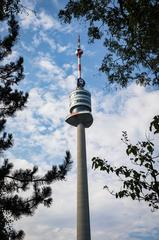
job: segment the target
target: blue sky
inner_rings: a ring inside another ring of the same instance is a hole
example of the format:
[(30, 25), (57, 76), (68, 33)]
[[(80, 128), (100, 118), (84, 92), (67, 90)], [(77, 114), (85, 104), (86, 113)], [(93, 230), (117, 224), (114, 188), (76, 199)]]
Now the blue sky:
[(118, 165), (126, 161), (125, 147), (121, 140), (122, 131), (127, 130), (129, 137), (134, 143), (139, 139), (145, 139), (150, 121), (159, 110), (158, 99), (158, 90), (150, 90), (132, 84), (126, 89), (113, 90), (112, 86), (106, 86), (106, 77), (97, 71), (104, 55), (104, 49), (101, 42), (89, 45), (86, 32), (86, 24), (74, 22), (70, 25), (61, 25), (57, 16), (59, 9), (65, 6), (66, 1), (60, 0), (27, 0), (22, 2), (29, 8), (36, 10), (36, 16), (31, 12), (23, 13), (19, 16), (21, 27), (20, 37), (10, 59), (14, 59), (20, 55), (24, 56), (25, 79), (20, 86), (24, 91), (28, 91), (30, 95), (26, 110), (18, 112), (15, 118), (8, 121), (8, 128), (14, 133), (15, 145), (7, 154), (17, 167), (31, 167), (36, 164), (40, 166), (41, 174), (53, 164), (62, 162), (65, 154), (65, 150), (70, 149), (74, 165), (65, 182), (61, 182), (53, 184), (53, 205), (48, 209), (41, 206), (33, 217), (25, 217), (16, 223), (17, 228), (23, 228), (26, 233), (26, 240), (61, 240), (68, 239), (72, 240), (76, 238), (76, 133), (76, 129), (65, 123), (65, 118), (68, 113), (68, 95), (75, 88), (77, 75), (77, 60), (75, 54), (78, 33), (80, 33), (84, 54), (82, 58), (82, 75), (92, 96), (92, 103), (94, 122), (91, 128), (87, 130), (87, 149), (89, 184), (92, 240), (103, 239), (115, 240), (119, 239), (128, 240), (158, 240), (158, 213), (152, 213), (144, 203), (135, 203), (128, 199), (116, 200), (103, 189), (104, 184), (109, 184), (115, 189), (119, 186), (119, 182), (113, 177), (99, 172), (94, 172), (91, 168), (91, 157), (97, 156), (109, 159), (112, 164)]

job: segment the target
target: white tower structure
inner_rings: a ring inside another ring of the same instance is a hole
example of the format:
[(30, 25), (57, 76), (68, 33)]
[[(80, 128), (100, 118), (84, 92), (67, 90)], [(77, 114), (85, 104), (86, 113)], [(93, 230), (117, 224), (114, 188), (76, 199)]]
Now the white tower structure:
[(67, 123), (77, 128), (77, 240), (91, 240), (90, 225), (89, 205), (88, 186), (87, 174), (86, 151), (85, 129), (91, 126), (93, 122), (93, 118), (91, 112), (91, 96), (90, 92), (84, 89), (85, 81), (81, 77), (81, 57), (83, 53), (80, 46), (80, 35), (78, 41), (78, 47), (76, 53), (78, 60), (78, 74), (77, 85), (76, 89), (71, 93), (69, 97), (70, 103), (69, 107), (70, 109), (70, 113), (66, 119)]

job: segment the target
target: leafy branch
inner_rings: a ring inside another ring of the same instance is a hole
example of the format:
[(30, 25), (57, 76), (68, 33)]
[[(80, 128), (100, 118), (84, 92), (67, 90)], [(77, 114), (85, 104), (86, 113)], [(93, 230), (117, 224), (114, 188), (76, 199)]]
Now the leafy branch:
[[(143, 201), (147, 202), (150, 207), (154, 210), (159, 209), (159, 172), (157, 168), (156, 160), (159, 156), (158, 154), (154, 156), (154, 143), (151, 141), (140, 141), (135, 145), (131, 144), (129, 140), (126, 132), (123, 132), (123, 136), (122, 141), (126, 144), (127, 148), (126, 149), (126, 153), (132, 163), (136, 165), (136, 169), (132, 168), (127, 168), (129, 167), (123, 165), (119, 167), (112, 166), (108, 161), (95, 157), (92, 160), (92, 168), (96, 170), (104, 171), (108, 174), (114, 174), (118, 177), (121, 182), (121, 190), (117, 192), (111, 191), (107, 185), (104, 188), (106, 189), (113, 195), (117, 198), (129, 197), (134, 200)], [(159, 133), (159, 116), (155, 116), (150, 124), (150, 130), (155, 134)]]

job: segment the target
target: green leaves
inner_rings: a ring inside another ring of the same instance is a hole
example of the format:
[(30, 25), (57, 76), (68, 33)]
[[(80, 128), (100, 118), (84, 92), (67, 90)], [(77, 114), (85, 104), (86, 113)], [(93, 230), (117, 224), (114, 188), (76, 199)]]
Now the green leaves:
[[(72, 164), (70, 153), (67, 150), (65, 158), (62, 164), (58, 166), (52, 166), (52, 169), (43, 176), (37, 176), (38, 168), (36, 166), (31, 169), (24, 169), (13, 170), (13, 164), (9, 163), (8, 159), (4, 159), (4, 163), (0, 167), (0, 240), (21, 240), (25, 237), (23, 231), (16, 232), (13, 228), (12, 223), (24, 215), (32, 216), (39, 204), (49, 207), (52, 201), (50, 184), (56, 181), (64, 180)], [(26, 104), (29, 95), (18, 89), (18, 84), (24, 79), (23, 58), (21, 57), (13, 62), (8, 62), (5, 58), (12, 53), (12, 49), (18, 39), (19, 31), (19, 23), (17, 19), (17, 15), (23, 6), (20, 4), (21, 0), (1, 0), (0, 7), (0, 22), (5, 21), (8, 27), (8, 34), (2, 39), (0, 39), (0, 113), (0, 150), (1, 158), (3, 158), (3, 152), (13, 145), (13, 139), (12, 134), (8, 134), (5, 130), (7, 118), (9, 117), (13, 117), (18, 110), (23, 110)]]
[[(92, 159), (92, 168), (95, 170), (105, 171), (108, 174), (115, 174), (119, 179), (121, 183), (120, 191), (115, 193), (106, 186), (105, 187), (111, 194), (118, 198), (130, 197), (132, 200), (145, 201), (148, 203), (148, 206), (155, 210), (159, 209), (159, 174), (155, 160), (159, 158), (159, 156), (154, 156), (154, 143), (149, 140), (145, 141), (139, 142), (135, 145), (131, 144), (127, 136), (127, 134), (124, 130), (122, 140), (126, 145), (126, 153), (128, 157), (129, 157), (133, 167), (129, 168), (126, 166), (115, 167), (108, 163), (108, 161), (103, 160), (97, 157)], [(158, 128), (159, 124), (159, 118), (157, 115), (153, 120), (150, 125), (150, 130)], [(159, 133), (156, 129), (154, 132), (155, 134)]]
[(89, 27), (88, 31), (88, 35), (90, 39), (90, 42), (94, 42), (94, 39), (101, 39), (101, 38), (103, 34), (99, 29), (98, 27), (92, 26), (90, 27)]
[[(123, 1), (100, 0), (96, 1), (92, 0), (86, 1), (81, 0), (77, 1), (69, 0), (64, 9), (59, 11), (59, 18), (65, 23), (70, 23), (75, 18), (78, 20), (82, 19), (88, 23), (88, 35), (90, 42), (93, 42), (102, 38), (105, 46), (105, 56), (101, 65), (100, 70), (105, 73), (109, 82), (112, 83), (116, 82), (123, 87), (125, 87), (133, 81), (143, 86), (150, 85), (159, 85), (159, 68), (158, 64), (159, 60), (159, 30), (158, 26), (159, 18), (159, 2), (151, 0), (149, 1), (145, 0), (141, 1), (136, 0), (132, 1), (129, 0)], [(108, 60), (108, 55), (113, 53), (113, 58)]]
[(150, 124), (150, 131), (153, 131), (154, 129), (154, 134), (155, 134), (159, 133), (159, 115), (155, 115), (157, 116), (154, 116), (153, 120)]
[(113, 167), (112, 167), (108, 164), (106, 163), (108, 162), (97, 157), (96, 159), (95, 156), (92, 160), (92, 167), (94, 170), (99, 169), (101, 170), (99, 171), (107, 171), (105, 172), (109, 173), (114, 171)]
[(132, 155), (137, 156), (138, 150), (139, 150), (137, 146), (129, 145), (128, 144), (126, 151), (127, 155), (134, 154)]

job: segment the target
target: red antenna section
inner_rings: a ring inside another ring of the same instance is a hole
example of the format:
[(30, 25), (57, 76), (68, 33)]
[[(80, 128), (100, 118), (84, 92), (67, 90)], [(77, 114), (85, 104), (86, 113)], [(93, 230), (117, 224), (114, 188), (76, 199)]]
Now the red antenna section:
[(78, 35), (78, 43), (76, 53), (78, 60), (78, 79), (82, 78), (81, 77), (81, 57), (83, 53), (83, 51), (80, 46), (80, 35)]

